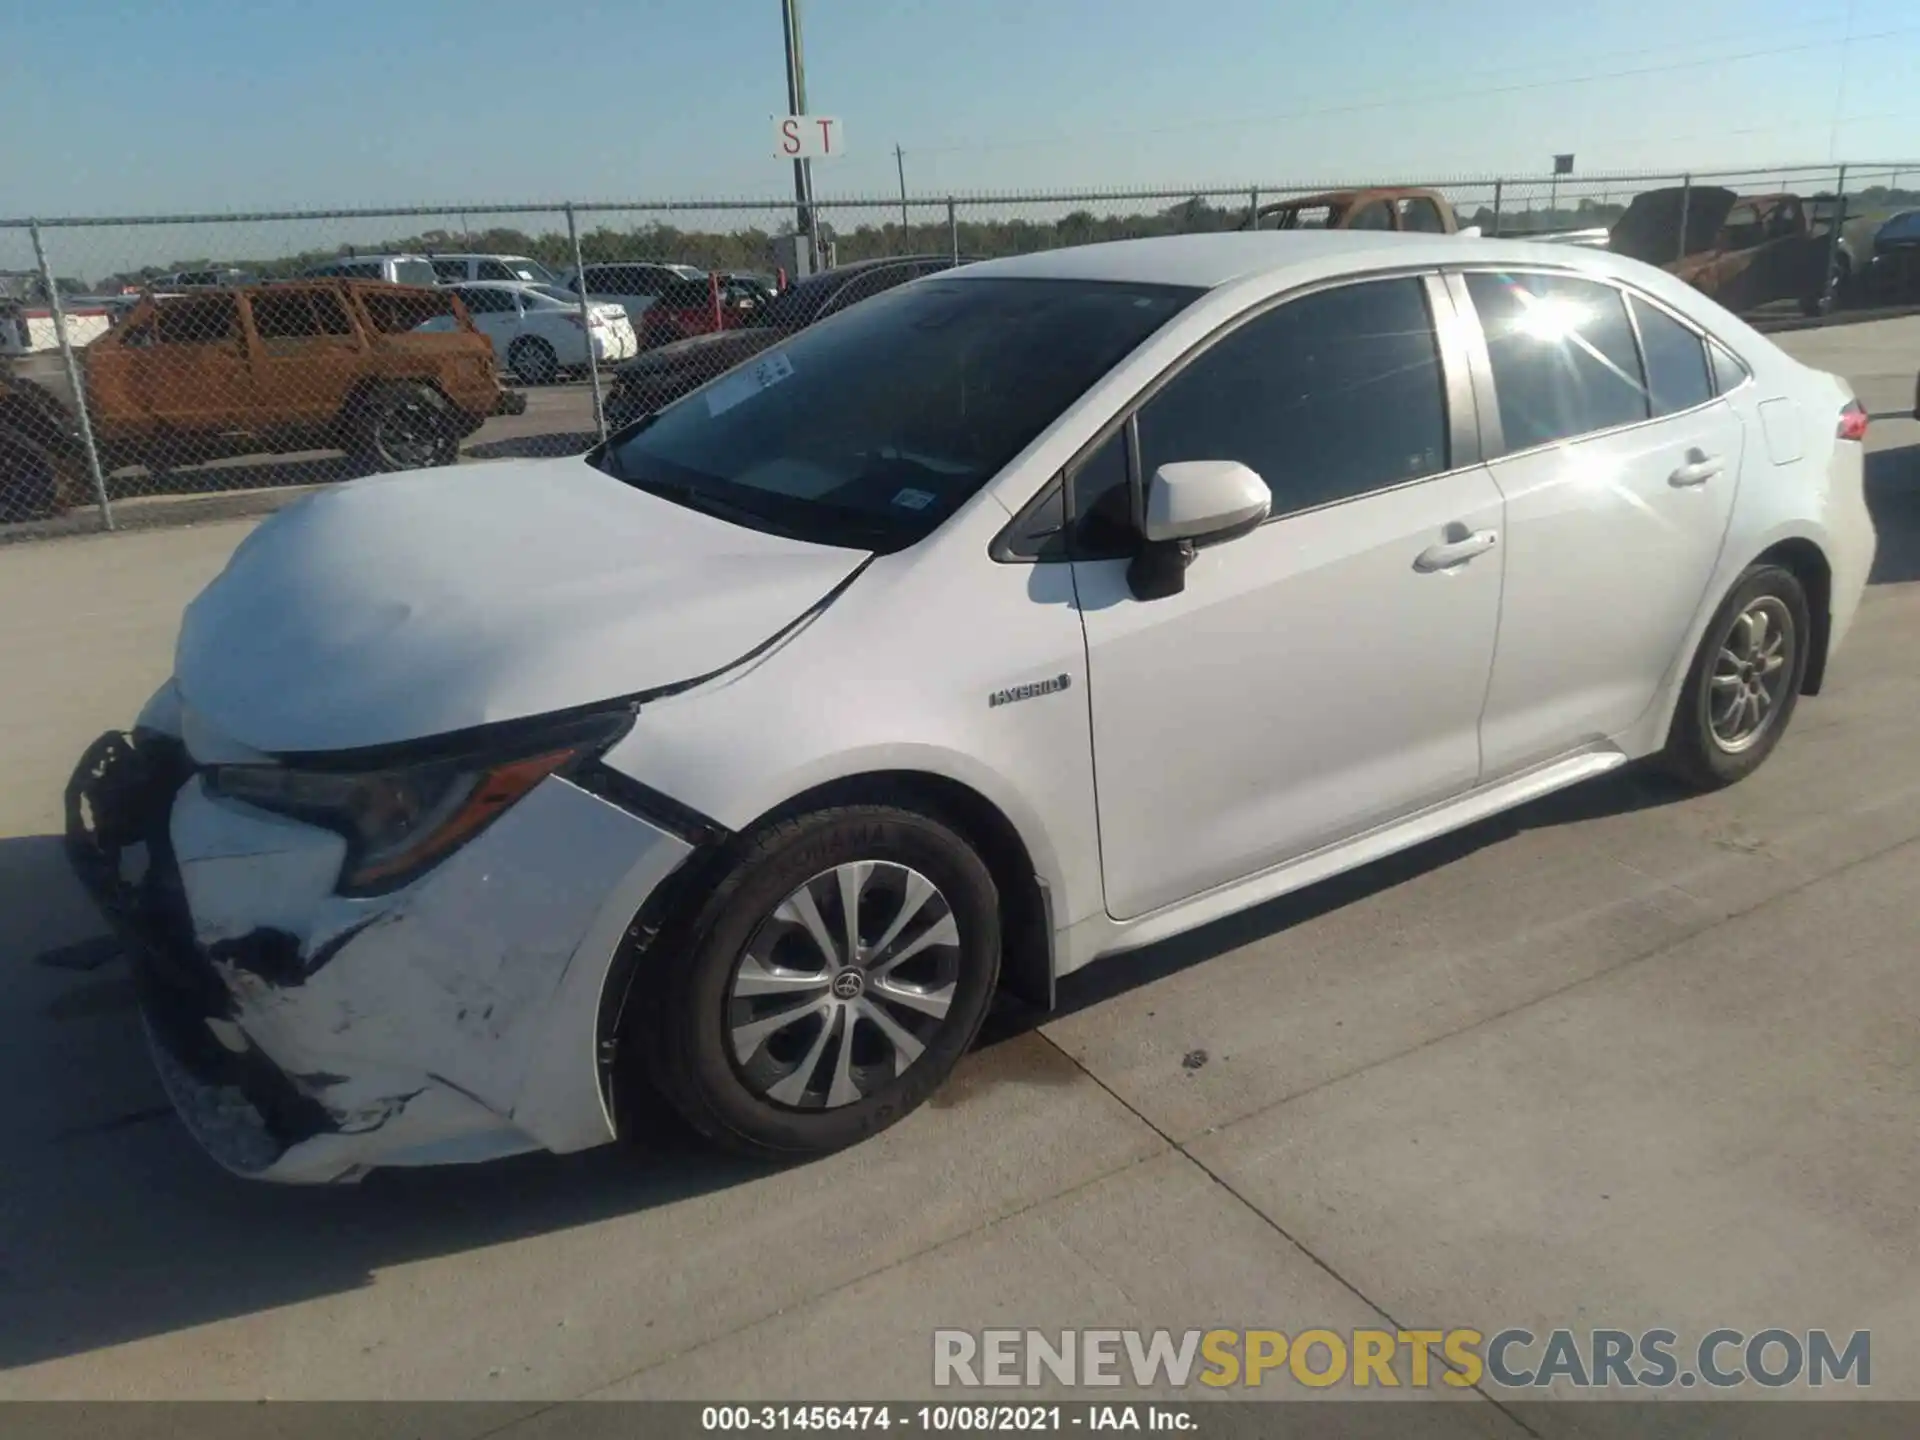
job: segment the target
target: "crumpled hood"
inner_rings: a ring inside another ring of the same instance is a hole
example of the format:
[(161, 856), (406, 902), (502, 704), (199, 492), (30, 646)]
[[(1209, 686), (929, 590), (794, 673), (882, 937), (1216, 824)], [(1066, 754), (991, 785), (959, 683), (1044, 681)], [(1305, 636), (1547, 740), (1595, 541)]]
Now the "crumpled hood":
[(855, 571), (868, 554), (762, 534), (637, 491), (576, 458), (463, 465), (350, 482), (301, 501), (260, 524), (184, 614), (175, 674), (186, 706), (233, 740), (266, 752), (321, 751), (400, 742), (585, 705), (691, 679), (725, 667), (779, 632)]

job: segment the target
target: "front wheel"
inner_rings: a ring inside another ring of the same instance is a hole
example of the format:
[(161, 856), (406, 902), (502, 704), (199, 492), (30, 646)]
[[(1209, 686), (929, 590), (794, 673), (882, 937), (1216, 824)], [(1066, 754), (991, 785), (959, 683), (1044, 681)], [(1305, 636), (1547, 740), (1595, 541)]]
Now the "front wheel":
[(929, 815), (891, 806), (861, 805), (824, 810), (775, 824), (740, 844), (730, 869), (685, 930), (660, 947), (658, 969), (636, 979), (637, 990), (655, 989), (654, 1002), (636, 1007), (653, 1032), (646, 1050), (657, 1088), (694, 1128), (728, 1149), (766, 1159), (801, 1158), (843, 1148), (896, 1122), (922, 1104), (946, 1078), (980, 1029), (997, 980), (1000, 952), (997, 891), (985, 864), (960, 835)]
[(1811, 629), (1805, 590), (1794, 573), (1775, 565), (1756, 565), (1744, 572), (1704, 633), (1678, 705), (1662, 759), (1668, 769), (1695, 788), (1714, 789), (1733, 784), (1758, 769), (1783, 736), (1797, 702), (1807, 666)]

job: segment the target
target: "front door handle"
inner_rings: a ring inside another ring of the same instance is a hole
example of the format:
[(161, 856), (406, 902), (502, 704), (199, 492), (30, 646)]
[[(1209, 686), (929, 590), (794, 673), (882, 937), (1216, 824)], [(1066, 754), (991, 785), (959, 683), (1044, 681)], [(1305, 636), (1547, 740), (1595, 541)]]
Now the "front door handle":
[(1687, 451), (1686, 461), (1669, 476), (1669, 484), (1675, 487), (1690, 487), (1702, 484), (1720, 473), (1725, 466), (1722, 457), (1707, 454), (1697, 449)]
[(1417, 571), (1428, 573), (1451, 569), (1493, 549), (1497, 543), (1497, 530), (1481, 530), (1431, 546), (1421, 552), (1414, 563)]

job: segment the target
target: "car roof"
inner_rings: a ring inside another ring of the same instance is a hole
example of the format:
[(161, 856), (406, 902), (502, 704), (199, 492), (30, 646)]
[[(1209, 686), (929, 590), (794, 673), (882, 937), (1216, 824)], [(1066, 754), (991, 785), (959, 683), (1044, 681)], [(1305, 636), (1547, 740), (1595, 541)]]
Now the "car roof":
[(1628, 264), (1636, 275), (1644, 268), (1597, 250), (1542, 243), (1435, 234), (1385, 231), (1311, 230), (1234, 232), (1157, 237), (1090, 244), (975, 263), (951, 272), (951, 278), (1051, 278), (1175, 285), (1211, 289), (1257, 276), (1293, 272), (1303, 281), (1398, 265), (1509, 264), (1585, 269), (1616, 276)]
[(435, 251), (423, 258), (446, 260), (476, 260), (489, 259), (533, 262), (530, 256), (508, 252), (457, 252)]

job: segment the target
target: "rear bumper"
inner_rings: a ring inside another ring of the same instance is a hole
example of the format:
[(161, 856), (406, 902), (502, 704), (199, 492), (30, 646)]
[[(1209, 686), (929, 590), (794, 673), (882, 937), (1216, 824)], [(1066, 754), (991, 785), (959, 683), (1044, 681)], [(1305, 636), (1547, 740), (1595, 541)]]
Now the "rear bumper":
[(208, 798), (180, 741), (145, 731), (103, 736), (87, 750), (67, 790), (67, 845), (73, 868), (127, 949), (158, 1074), (181, 1120), (215, 1161), (245, 1177), (298, 1184), (354, 1180), (378, 1166), (474, 1162), (534, 1149), (575, 1150), (613, 1139), (597, 1045), (610, 966), (635, 912), (690, 851), (685, 842), (562, 780), (548, 780), (467, 846), (413, 885), (379, 898), (353, 901), (333, 894), (342, 844), (335, 835)]

